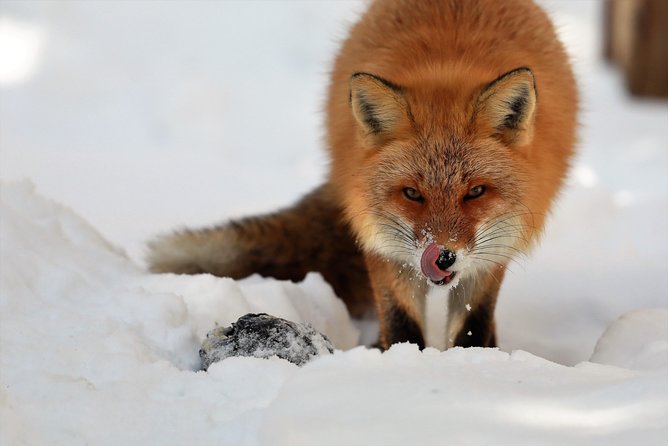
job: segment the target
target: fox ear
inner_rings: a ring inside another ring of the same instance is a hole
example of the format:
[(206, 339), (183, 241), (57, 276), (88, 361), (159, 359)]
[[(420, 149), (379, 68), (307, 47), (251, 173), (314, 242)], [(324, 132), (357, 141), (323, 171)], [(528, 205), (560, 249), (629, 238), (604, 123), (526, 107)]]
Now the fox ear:
[(408, 105), (401, 93), (400, 88), (376, 76), (366, 73), (354, 73), (350, 80), (350, 101), (354, 117), (362, 129), (365, 135), (377, 143), (390, 139), (410, 124)]
[(478, 99), (476, 106), (476, 122), (479, 127), (490, 129), (493, 135), (509, 145), (519, 147), (531, 143), (533, 136), (534, 119), (536, 106), (536, 93), (534, 77), (532, 71), (528, 68), (518, 68), (501, 76), (484, 88)]

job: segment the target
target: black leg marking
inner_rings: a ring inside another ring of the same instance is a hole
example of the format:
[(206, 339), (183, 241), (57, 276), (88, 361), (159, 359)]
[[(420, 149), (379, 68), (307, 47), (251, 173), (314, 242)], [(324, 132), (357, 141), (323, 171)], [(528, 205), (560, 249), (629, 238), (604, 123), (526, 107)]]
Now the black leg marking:
[(493, 308), (483, 305), (469, 313), (462, 329), (456, 337), (454, 345), (464, 347), (496, 347), (495, 326), (493, 318)]
[(408, 315), (406, 311), (397, 306), (393, 306), (386, 311), (386, 318), (388, 343), (391, 344), (403, 342), (410, 342), (418, 345), (420, 349), (425, 349), (425, 344), (424, 339), (420, 328), (416, 321)]

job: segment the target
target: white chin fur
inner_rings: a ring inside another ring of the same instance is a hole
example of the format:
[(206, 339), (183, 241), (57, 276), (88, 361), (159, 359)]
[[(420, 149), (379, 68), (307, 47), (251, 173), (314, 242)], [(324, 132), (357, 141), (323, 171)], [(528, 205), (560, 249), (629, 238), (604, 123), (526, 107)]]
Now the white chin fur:
[(446, 291), (454, 288), (458, 286), (459, 283), (462, 276), (462, 272), (457, 272), (454, 278), (449, 283), (440, 285), (433, 282), (427, 278), (425, 276), (425, 279), (427, 282), (431, 287)]

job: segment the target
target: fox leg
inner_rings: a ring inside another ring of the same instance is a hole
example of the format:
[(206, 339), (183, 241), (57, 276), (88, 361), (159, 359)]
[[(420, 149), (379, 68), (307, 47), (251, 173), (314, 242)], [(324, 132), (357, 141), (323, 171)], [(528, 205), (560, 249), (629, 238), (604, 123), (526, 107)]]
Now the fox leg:
[(371, 289), (364, 261), (347, 225), (343, 222), (341, 209), (336, 205), (329, 187), (326, 183), (308, 194), (293, 206), (274, 213), (235, 220), (215, 227), (197, 230), (185, 230), (161, 237), (149, 242), (147, 261), (152, 272), (168, 272), (184, 274), (206, 273), (238, 279), (257, 273), (261, 275), (284, 280), (300, 281), (311, 271), (319, 272), (346, 304), (351, 315), (358, 317), (363, 315), (371, 305)]
[(458, 287), (452, 290), (448, 307), (448, 332), (447, 346), (476, 347), (496, 347), (496, 339), (494, 315), (496, 301), (505, 270), (506, 269), (502, 267), (475, 279), (463, 280)]
[(425, 343), (421, 328), (415, 319), (411, 317), (408, 311), (398, 305), (394, 304), (384, 306), (381, 322), (381, 331), (380, 346), (384, 349), (389, 348), (392, 344), (404, 342), (408, 342), (416, 344), (421, 349), (425, 349)]
[(410, 342), (418, 345), (421, 350), (425, 347), (423, 331), (425, 288), (415, 281), (411, 281), (407, 274), (397, 273), (400, 269), (398, 265), (380, 258), (372, 254), (366, 254), (367, 265), (372, 285), (375, 304), (380, 326), (379, 346), (383, 349), (388, 349), (393, 343)]
[(454, 339), (454, 345), (464, 347), (496, 347), (495, 325), (493, 311), (495, 306), (488, 301), (471, 310), (470, 314), (466, 318), (461, 329)]

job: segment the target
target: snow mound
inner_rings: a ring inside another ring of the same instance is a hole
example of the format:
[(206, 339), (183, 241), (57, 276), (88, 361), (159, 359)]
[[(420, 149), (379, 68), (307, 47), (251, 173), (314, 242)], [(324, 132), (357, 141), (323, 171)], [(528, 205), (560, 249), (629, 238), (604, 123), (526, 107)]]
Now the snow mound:
[(422, 352), (413, 344), (395, 344), (386, 353), (360, 348), (324, 357), (306, 365), (285, 384), (267, 411), (260, 444), (278, 446), (309, 445), (401, 445), (440, 446), (444, 444), (489, 445), (629, 445), (643, 439), (644, 444), (662, 444), (668, 432), (668, 405), (665, 372), (637, 372), (586, 362), (576, 367), (563, 366), (519, 350), (510, 354), (493, 349), (473, 348), (456, 348), (441, 352), (429, 347)]
[(276, 356), (300, 366), (306, 363), (319, 355), (330, 354), (334, 351), (332, 344), (328, 339), (308, 324), (299, 324), (262, 313), (260, 314), (248, 314), (243, 316), (229, 327), (219, 327), (208, 333), (199, 352), (202, 362), (202, 367), (205, 371), (213, 363), (230, 357), (239, 356), (262, 358)]
[[(177, 444), (215, 438), (219, 430), (208, 426), (212, 419), (220, 422), (266, 402), (294, 365), (268, 361), (257, 371), (248, 371), (250, 363), (217, 369), (202, 376), (193, 372), (200, 369), (199, 347), (207, 331), (217, 325), (226, 325), (249, 312), (270, 312), (294, 321), (308, 321), (341, 349), (356, 345), (359, 333), (353, 326), (342, 303), (318, 275), (309, 275), (303, 283), (297, 284), (251, 278), (240, 282), (208, 276), (147, 275), (71, 210), (37, 194), (30, 182), (0, 183), (0, 365), (0, 444)], [(155, 431), (168, 420), (188, 420), (189, 427), (167, 429), (157, 437)], [(122, 426), (139, 423), (146, 435), (123, 431)], [(253, 387), (240, 390), (238, 376)], [(216, 413), (209, 419), (203, 413)], [(191, 435), (199, 429), (201, 437)]]
[(30, 183), (0, 184), (0, 415), (0, 444), (99, 445), (128, 445), (237, 444), (242, 446), (408, 444), (591, 445), (660, 444), (668, 435), (668, 392), (666, 369), (651, 370), (658, 360), (623, 360), (638, 370), (625, 369), (620, 359), (648, 347), (638, 340), (661, 341), (659, 329), (648, 335), (649, 320), (659, 328), (658, 313), (630, 315), (609, 329), (593, 358), (616, 366), (587, 362), (571, 368), (519, 351), (509, 354), (493, 349), (418, 350), (415, 345), (399, 344), (384, 353), (359, 347), (316, 358), (300, 368), (279, 358), (232, 357), (210, 365), (206, 373), (199, 370), (198, 348), (211, 327), (228, 325), (246, 313), (267, 312), (295, 322), (307, 321), (343, 350), (356, 344), (358, 336), (342, 304), (318, 275), (309, 275), (303, 283), (294, 284), (256, 277), (241, 281), (207, 276), (148, 275), (70, 210), (36, 194)]
[(598, 341), (591, 359), (594, 362), (632, 369), (648, 370), (659, 369), (668, 369), (668, 309), (652, 309), (631, 312), (621, 317), (607, 328), (603, 335)]

